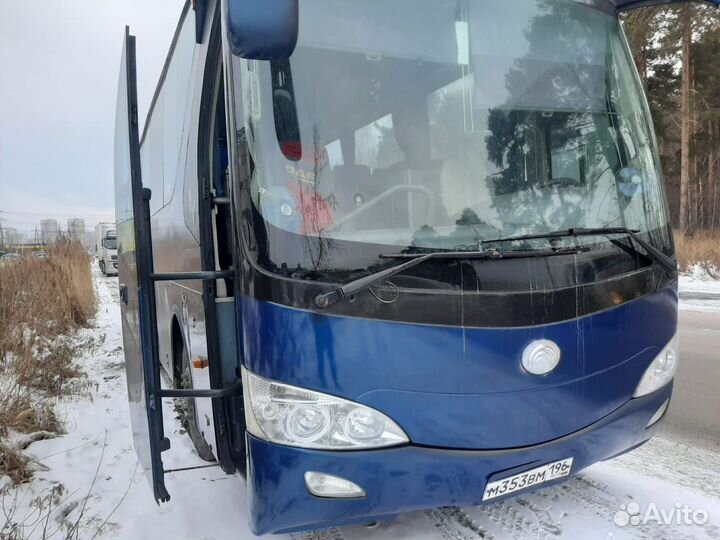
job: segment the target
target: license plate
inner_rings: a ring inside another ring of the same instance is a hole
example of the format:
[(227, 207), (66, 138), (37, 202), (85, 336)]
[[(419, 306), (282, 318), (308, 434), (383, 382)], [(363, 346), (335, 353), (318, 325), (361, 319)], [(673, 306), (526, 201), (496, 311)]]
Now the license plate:
[(567, 458), (562, 460), (547, 464), (528, 471), (498, 480), (487, 484), (482, 500), (486, 501), (509, 494), (560, 478), (568, 476), (572, 468), (573, 458)]

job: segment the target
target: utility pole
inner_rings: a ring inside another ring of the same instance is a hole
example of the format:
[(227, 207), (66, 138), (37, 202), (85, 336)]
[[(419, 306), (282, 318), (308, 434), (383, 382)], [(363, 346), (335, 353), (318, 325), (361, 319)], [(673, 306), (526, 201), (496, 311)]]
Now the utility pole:
[[(6, 220), (0, 215), (0, 248), (4, 253), (6, 250), (6, 243), (5, 232), (2, 223), (2, 222)], [(6, 213), (4, 211), (0, 210), (0, 214)]]

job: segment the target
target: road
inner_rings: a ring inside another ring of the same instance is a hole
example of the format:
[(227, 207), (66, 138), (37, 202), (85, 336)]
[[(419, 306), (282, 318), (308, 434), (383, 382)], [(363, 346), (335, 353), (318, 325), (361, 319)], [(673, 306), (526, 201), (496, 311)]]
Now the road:
[[(679, 324), (681, 353), (679, 367), (675, 382), (675, 389), (667, 420), (668, 430), (684, 434), (700, 442), (720, 442), (720, 314), (703, 312), (681, 311)], [(704, 294), (699, 300), (713, 295)]]
[(682, 301), (713, 301), (720, 302), (720, 293), (715, 292), (711, 291), (682, 291), (681, 289), (679, 296)]

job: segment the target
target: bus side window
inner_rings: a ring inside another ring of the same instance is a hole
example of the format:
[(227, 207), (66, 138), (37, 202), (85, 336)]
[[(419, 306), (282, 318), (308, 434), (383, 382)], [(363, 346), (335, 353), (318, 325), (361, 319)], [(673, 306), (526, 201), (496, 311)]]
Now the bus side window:
[(187, 138), (187, 119), (192, 76), (191, 78), (195, 47), (195, 32), (193, 16), (188, 16), (184, 22), (163, 85), (163, 99), (159, 102), (163, 103), (165, 109), (162, 115), (163, 132), (162, 137), (164, 152), (164, 203), (168, 204), (173, 196), (177, 178), (183, 176), (186, 144), (182, 144)]

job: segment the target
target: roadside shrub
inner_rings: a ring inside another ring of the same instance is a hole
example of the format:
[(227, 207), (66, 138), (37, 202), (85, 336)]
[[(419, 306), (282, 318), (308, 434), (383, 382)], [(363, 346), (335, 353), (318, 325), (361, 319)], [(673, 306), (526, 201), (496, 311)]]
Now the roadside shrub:
[[(6, 437), (11, 430), (19, 433), (48, 432), (58, 432), (60, 428), (60, 423), (52, 406), (44, 399), (32, 399), (28, 390), (17, 384), (6, 383), (0, 387), (0, 429), (0, 438)], [(3, 472), (0, 466), (0, 475)]]
[(86, 326), (95, 313), (96, 307), (96, 300), (91, 271), (91, 258), (83, 248), (78, 243), (60, 243), (49, 249), (49, 256), (48, 261), (59, 277), (61, 289), (60, 304), (55, 310), (54, 316), (60, 319), (64, 319), (76, 326)]
[(90, 257), (78, 243), (63, 242), (49, 249), (47, 259), (40, 259), (30, 256), (0, 266), (0, 362), (8, 360), (8, 355), (25, 356), (32, 353), (37, 339), (50, 340), (86, 325), (95, 313), (96, 303), (90, 267)]
[(22, 483), (28, 481), (33, 476), (28, 468), (30, 460), (19, 451), (0, 442), (0, 475), (7, 475), (16, 484)]
[[(79, 243), (62, 242), (49, 249), (47, 259), (38, 259), (31, 255), (0, 265), (0, 479), (7, 474), (15, 483), (25, 481), (30, 477), (29, 462), (22, 454), (23, 446), (39, 438), (45, 438), (61, 431), (62, 427), (54, 409), (54, 397), (75, 393), (76, 387), (69, 385), (78, 381), (83, 375), (74, 362), (80, 347), (67, 337), (71, 332), (88, 325), (96, 310), (96, 301), (91, 270), (91, 258)], [(24, 438), (13, 437), (14, 434), (27, 434)], [(25, 443), (10, 443), (21, 439)]]
[(84, 375), (74, 363), (79, 348), (70, 344), (62, 343), (52, 343), (46, 351), (37, 350), (35, 354), (25, 356), (15, 361), (12, 367), (12, 371), (18, 384), (27, 388), (43, 391), (49, 395), (58, 396), (68, 389), (68, 385)]
[(713, 277), (720, 278), (720, 232), (714, 231), (705, 231), (689, 234), (675, 233), (675, 241), (680, 271), (685, 272), (689, 271), (692, 267), (696, 266), (700, 267)]

